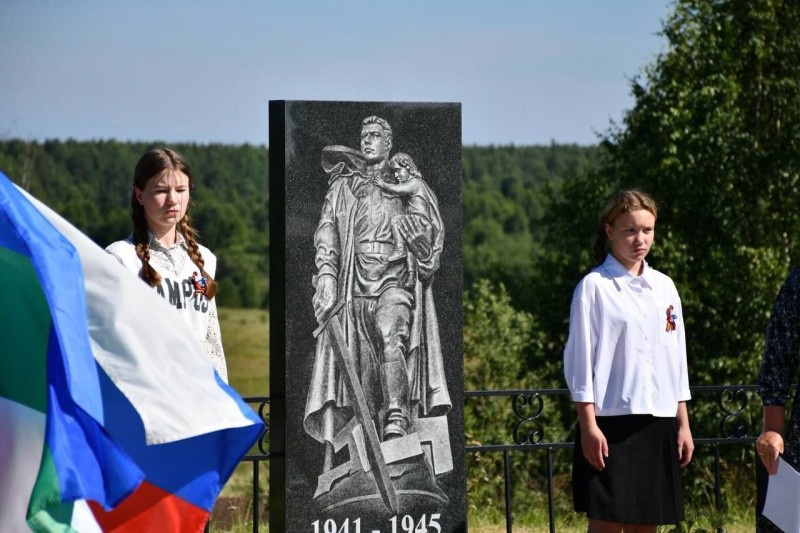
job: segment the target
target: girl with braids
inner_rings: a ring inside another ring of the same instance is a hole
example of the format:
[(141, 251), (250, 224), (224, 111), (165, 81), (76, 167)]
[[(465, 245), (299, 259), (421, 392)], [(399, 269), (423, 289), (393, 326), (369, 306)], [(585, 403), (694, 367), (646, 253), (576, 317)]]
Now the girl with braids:
[(188, 211), (193, 180), (189, 165), (179, 153), (167, 148), (151, 149), (142, 156), (135, 167), (131, 203), (133, 232), (127, 239), (113, 243), (105, 249), (154, 289), (176, 309), (197, 335), (220, 377), (227, 383), (227, 372), (214, 297), (217, 291), (217, 284), (214, 280), (216, 258), (211, 251), (197, 242), (197, 233), (190, 223)]
[(690, 463), (694, 447), (685, 403), (690, 397), (687, 369), (684, 325), (680, 298), (673, 282), (668, 276), (651, 268), (645, 260), (653, 242), (658, 208), (650, 196), (638, 190), (623, 190), (613, 195), (600, 215), (595, 252), (598, 265), (581, 280), (574, 292), (570, 314), (569, 335), (564, 354), (565, 375), (578, 415), (573, 461), (573, 495), (575, 511), (587, 513), (590, 532), (655, 532), (659, 524), (676, 524), (684, 518), (680, 468)]

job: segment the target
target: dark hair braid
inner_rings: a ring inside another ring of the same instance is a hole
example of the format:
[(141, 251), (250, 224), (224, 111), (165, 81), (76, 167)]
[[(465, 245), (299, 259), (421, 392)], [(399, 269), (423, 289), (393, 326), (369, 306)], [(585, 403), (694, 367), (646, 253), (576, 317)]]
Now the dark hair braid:
[[(142, 267), (139, 273), (140, 278), (153, 288), (161, 283), (161, 277), (155, 269), (149, 263), (150, 256), (149, 247), (149, 231), (143, 210), (134, 208), (132, 212), (133, 230), (132, 234), (137, 256), (142, 263)], [(132, 200), (137, 206), (141, 207), (134, 197)]]
[(218, 283), (204, 270), (204, 261), (197, 242), (197, 231), (191, 226), (188, 213), (178, 222), (178, 230), (183, 236), (187, 245), (189, 255), (192, 261), (200, 268), (202, 276), (206, 278), (206, 284), (205, 295), (209, 300), (214, 297), (218, 289)]

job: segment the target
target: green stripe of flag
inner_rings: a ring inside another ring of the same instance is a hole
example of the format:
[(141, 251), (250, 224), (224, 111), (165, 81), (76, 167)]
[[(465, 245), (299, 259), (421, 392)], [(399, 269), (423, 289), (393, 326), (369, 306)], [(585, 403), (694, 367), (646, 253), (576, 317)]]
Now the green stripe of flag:
[[(0, 338), (0, 360), (3, 370), (0, 374), (0, 395), (9, 400), (44, 414), (47, 410), (47, 351), (51, 326), (50, 311), (38, 277), (29, 258), (0, 246), (0, 280), (4, 280), (0, 298), (0, 323), (5, 328)], [(52, 455), (47, 447), (42, 448), (28, 448), (27, 453), (36, 454), (41, 462), (30, 497), (28, 526), (34, 531), (74, 531), (70, 526), (73, 508), (73, 503), (61, 504), (59, 483)]]
[(61, 503), (60, 492), (55, 465), (49, 449), (45, 445), (41, 466), (31, 497), (29, 511), (32, 515), (28, 521), (28, 525), (36, 532), (52, 532), (57, 531), (66, 533), (75, 530), (68, 526), (72, 522), (73, 502)]
[(44, 413), (47, 409), (47, 349), (50, 331), (51, 318), (47, 302), (35, 271), (29, 259), (8, 249), (0, 247), (0, 279), (2, 283), (0, 290), (0, 322), (3, 326), (3, 331), (0, 335), (0, 383), (0, 395), (8, 399)]

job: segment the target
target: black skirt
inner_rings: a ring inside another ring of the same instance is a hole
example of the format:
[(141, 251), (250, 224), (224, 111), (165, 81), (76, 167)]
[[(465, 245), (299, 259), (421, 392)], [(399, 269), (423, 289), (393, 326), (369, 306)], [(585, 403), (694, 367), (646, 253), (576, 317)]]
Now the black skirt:
[(573, 496), (575, 512), (586, 512), (588, 518), (619, 523), (657, 525), (678, 523), (684, 519), (683, 496), (677, 446), (677, 419), (657, 417), (649, 415), (626, 415), (622, 416), (602, 416), (595, 418), (608, 443), (609, 455), (605, 460), (605, 469), (599, 472), (587, 462), (583, 455), (580, 429), (578, 424), (574, 449), (573, 466)]

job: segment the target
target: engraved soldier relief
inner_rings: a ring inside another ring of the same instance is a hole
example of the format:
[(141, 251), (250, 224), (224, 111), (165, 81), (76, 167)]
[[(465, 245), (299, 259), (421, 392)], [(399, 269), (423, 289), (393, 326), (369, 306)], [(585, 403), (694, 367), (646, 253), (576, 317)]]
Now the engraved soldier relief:
[(439, 509), (450, 501), (436, 480), (454, 469), (447, 415), (452, 405), (447, 386), (434, 299), (435, 275), (440, 266), (445, 233), (437, 198), (411, 153), (394, 153), (391, 124), (375, 115), (362, 120), (359, 150), (339, 145), (325, 146), (320, 158), (327, 183), (327, 192), (313, 239), (315, 258), (313, 309), (318, 326), (314, 333), (316, 347), (303, 419), (304, 431), (319, 443), (319, 453), (325, 457), (313, 497), (320, 510), (345, 512), (355, 516), (366, 510), (387, 515), (403, 515), (413, 509)]

